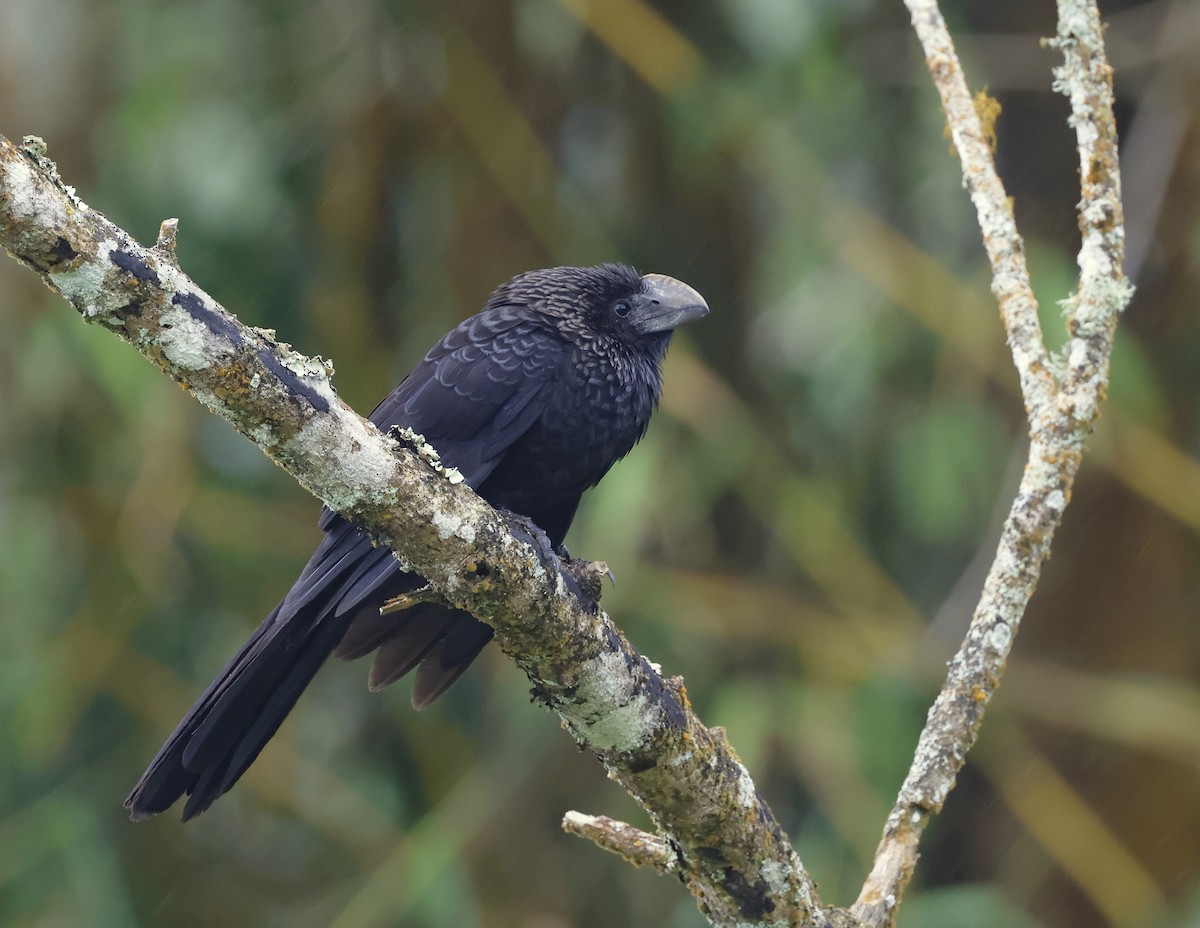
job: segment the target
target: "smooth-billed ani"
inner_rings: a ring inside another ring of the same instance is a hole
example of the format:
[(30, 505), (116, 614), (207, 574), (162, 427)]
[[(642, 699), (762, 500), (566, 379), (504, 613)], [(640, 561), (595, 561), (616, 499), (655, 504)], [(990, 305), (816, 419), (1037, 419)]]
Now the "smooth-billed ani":
[[(610, 264), (591, 268), (560, 267), (524, 273), (496, 289), (483, 311), (460, 324), (433, 347), (418, 366), (373, 412), (369, 419), (382, 430), (405, 426), (422, 434), (486, 501), (534, 520), (555, 547), (561, 545), (584, 490), (592, 486), (642, 438), (661, 391), (661, 364), (674, 327), (709, 312), (703, 298), (688, 285), (661, 275), (642, 276), (628, 266)], [(205, 810), (237, 781), (274, 733), (329, 655), (350, 659), (377, 651), (368, 684), (378, 690), (416, 668), (411, 703), (421, 709), (442, 694), (465, 670), (492, 637), (492, 629), (461, 610), (424, 602), (398, 614), (379, 615), (383, 602), (424, 585), (422, 577), (402, 571), (389, 549), (372, 545), (368, 536), (326, 508), (318, 521), (325, 537), (289, 592), (198, 700), (153, 760), (124, 803), (135, 819), (164, 811), (185, 793), (184, 821)]]

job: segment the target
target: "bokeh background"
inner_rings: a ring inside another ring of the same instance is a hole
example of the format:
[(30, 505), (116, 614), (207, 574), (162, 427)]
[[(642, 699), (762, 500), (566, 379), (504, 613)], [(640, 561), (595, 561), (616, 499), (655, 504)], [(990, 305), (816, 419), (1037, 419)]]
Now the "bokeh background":
[[(683, 674), (702, 719), (725, 727), (831, 903), (853, 901), (947, 659), (969, 617), (1024, 458), (1022, 414), (975, 222), (900, 0), (513, 0), (204, 0), (6, 0), (0, 6), (0, 133), (40, 135), (83, 198), (147, 243), (164, 217), (180, 217), (183, 266), (239, 317), (335, 362), (341, 395), (367, 411), (445, 330), (479, 307), (495, 284), (528, 267), (619, 259), (690, 281), (714, 309), (672, 345), (662, 409), (643, 444), (587, 498), (568, 544), (576, 554), (608, 560), (619, 581), (604, 602), (632, 640), (670, 673)], [(316, 503), (256, 451), (106, 332), (91, 328), (14, 262), (0, 263), (0, 924), (14, 928), (165, 926), (591, 928), (703, 924), (679, 883), (636, 870), (559, 830), (565, 809), (645, 819), (529, 698), (527, 682), (494, 652), (430, 711), (412, 713), (404, 683), (379, 696), (365, 690), (366, 664), (329, 666), (236, 791), (186, 828), (171, 815), (133, 826), (120, 808), (123, 795), (196, 695), (286, 588), (317, 540)], [(981, 742), (928, 841), (901, 926), (1200, 926), (1200, 439), (1197, 203), (1200, 199), (1200, 5), (1191, 0), (1103, 4), (1117, 80), (1134, 301), (1118, 333), (1109, 402)], [(1059, 307), (1074, 281), (1076, 164), (1065, 99), (1051, 92), (1050, 0), (946, 4), (971, 81), (1001, 100), (998, 160), (1024, 232), (1049, 339), (1062, 344)]]

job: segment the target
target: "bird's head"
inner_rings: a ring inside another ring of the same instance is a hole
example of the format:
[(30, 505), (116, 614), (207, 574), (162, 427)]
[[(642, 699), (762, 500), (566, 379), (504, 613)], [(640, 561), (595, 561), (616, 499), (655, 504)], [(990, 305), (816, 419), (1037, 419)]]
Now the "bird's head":
[(488, 305), (515, 304), (526, 305), (555, 318), (560, 326), (627, 339), (665, 343), (674, 329), (685, 322), (708, 315), (710, 309), (702, 296), (692, 287), (673, 278), (658, 274), (641, 275), (630, 266), (618, 264), (606, 264), (592, 267), (558, 267), (532, 271), (519, 275), (497, 289)]

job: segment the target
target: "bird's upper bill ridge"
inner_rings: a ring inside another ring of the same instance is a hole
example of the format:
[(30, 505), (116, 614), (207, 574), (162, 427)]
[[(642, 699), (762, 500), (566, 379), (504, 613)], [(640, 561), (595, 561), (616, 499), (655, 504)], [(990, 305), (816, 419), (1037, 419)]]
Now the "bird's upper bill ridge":
[(709, 315), (709, 306), (699, 292), (689, 285), (669, 276), (658, 274), (645, 274), (643, 278), (642, 299), (649, 303), (649, 307), (642, 317), (640, 328), (645, 332), (654, 332), (671, 330), (688, 321)]

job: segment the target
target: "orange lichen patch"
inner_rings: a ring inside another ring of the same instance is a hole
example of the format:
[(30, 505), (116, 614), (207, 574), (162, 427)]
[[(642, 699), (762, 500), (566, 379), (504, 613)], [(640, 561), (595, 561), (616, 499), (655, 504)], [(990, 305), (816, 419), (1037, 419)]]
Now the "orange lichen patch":
[[(975, 95), (972, 102), (979, 121), (981, 132), (981, 137), (993, 154), (996, 152), (998, 142), (996, 130), (996, 123), (1002, 111), (1000, 103), (988, 94), (986, 87)], [(943, 128), (943, 136), (948, 142), (953, 138), (949, 121)]]
[(975, 94), (973, 100), (974, 108), (979, 119), (984, 139), (992, 153), (996, 153), (997, 143), (996, 123), (1002, 111), (1000, 103), (988, 94), (986, 87)]

